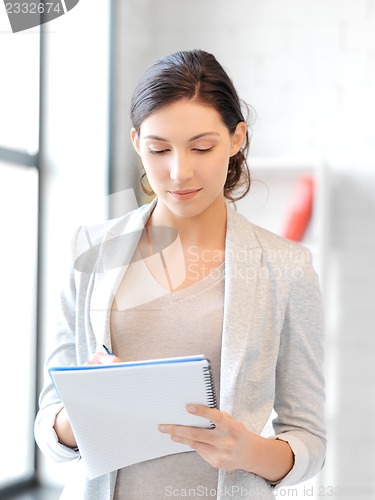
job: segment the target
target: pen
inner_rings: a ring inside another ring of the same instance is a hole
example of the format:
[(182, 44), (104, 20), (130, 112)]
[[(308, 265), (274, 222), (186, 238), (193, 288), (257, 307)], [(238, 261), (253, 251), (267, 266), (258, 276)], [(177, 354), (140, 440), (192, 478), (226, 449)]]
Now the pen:
[(110, 355), (114, 356), (114, 354), (115, 353), (111, 352), (104, 344), (102, 345), (107, 354)]

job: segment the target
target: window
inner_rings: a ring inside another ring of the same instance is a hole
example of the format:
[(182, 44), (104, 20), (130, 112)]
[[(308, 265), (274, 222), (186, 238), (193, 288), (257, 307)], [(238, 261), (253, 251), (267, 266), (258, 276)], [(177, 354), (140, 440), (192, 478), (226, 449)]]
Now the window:
[(0, 326), (2, 334), (3, 353), (0, 371), (1, 384), (0, 397), (3, 403), (0, 418), (1, 465), (0, 472), (0, 487), (33, 477), (34, 471), (34, 452), (33, 421), (35, 409), (35, 384), (36, 304), (37, 237), (38, 203), (38, 172), (36, 168), (16, 166), (0, 162), (0, 213), (2, 240), (0, 253), (2, 266), (0, 285), (1, 309)]
[[(109, 108), (110, 3), (97, 0), (91, 9), (76, 9), (46, 25), (13, 34), (5, 12), (0, 14), (0, 51), (2, 63), (0, 85), (0, 222), (2, 229), (1, 261), (4, 267), (0, 282), (1, 311), (2, 353), (8, 347), (7, 363), (0, 363), (0, 398), (3, 403), (0, 418), (0, 498), (9, 485), (21, 489), (21, 483), (36, 482), (35, 465), (35, 447), (33, 431), (37, 395), (40, 391), (41, 379), (36, 392), (35, 378), (39, 377), (56, 325), (57, 301), (65, 269), (62, 264), (72, 233), (77, 224), (104, 220), (107, 216), (109, 137)], [(38, 481), (58, 486), (64, 480), (65, 471), (37, 453)], [(43, 252), (43, 259), (39, 259), (39, 287), (37, 281), (37, 251)], [(42, 217), (38, 217), (38, 208), (44, 206)], [(43, 106), (39, 105), (39, 95), (43, 97)], [(40, 86), (40, 66), (43, 75)]]
[(9, 26), (2, 26), (7, 19), (5, 16), (0, 18), (0, 45), (2, 72), (0, 84), (0, 107), (1, 111), (0, 126), (0, 147), (35, 154), (38, 147), (39, 78), (39, 47), (40, 43), (39, 28), (23, 33), (12, 33)]

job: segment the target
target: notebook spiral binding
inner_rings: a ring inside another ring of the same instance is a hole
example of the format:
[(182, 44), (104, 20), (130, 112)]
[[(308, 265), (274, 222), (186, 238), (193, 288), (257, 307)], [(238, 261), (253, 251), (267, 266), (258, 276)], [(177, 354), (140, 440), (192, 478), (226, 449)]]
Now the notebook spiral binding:
[[(204, 380), (207, 397), (207, 403), (210, 408), (217, 408), (217, 401), (212, 371), (210, 366), (205, 366), (204, 368), (203, 366)], [(210, 428), (213, 429), (215, 428), (215, 424), (211, 422), (210, 423)]]

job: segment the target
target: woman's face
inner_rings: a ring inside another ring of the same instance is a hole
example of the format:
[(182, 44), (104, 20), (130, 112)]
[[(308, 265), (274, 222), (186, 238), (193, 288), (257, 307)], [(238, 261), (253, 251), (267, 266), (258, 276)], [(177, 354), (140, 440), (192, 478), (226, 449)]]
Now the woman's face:
[(217, 111), (210, 107), (194, 101), (180, 100), (154, 112), (142, 122), (139, 137), (133, 128), (131, 135), (134, 147), (140, 156), (149, 182), (158, 198), (158, 205), (163, 204), (165, 208), (176, 216), (189, 217), (199, 215), (214, 204), (222, 204), (224, 200), (223, 188), (227, 177), (229, 158), (238, 152), (243, 143), (246, 132), (246, 126), (244, 122), (239, 123), (234, 134), (230, 134)]

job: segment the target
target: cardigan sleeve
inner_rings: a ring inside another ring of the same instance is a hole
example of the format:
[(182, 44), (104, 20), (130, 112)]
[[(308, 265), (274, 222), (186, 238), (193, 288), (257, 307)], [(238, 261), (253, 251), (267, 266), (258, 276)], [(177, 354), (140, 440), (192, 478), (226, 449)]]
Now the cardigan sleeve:
[(288, 442), (294, 454), (294, 465), (289, 473), (278, 483), (277, 487), (295, 484), (307, 480), (317, 474), (325, 463), (326, 437), (324, 413), (325, 394), (323, 370), (324, 346), (324, 318), (321, 294), (317, 275), (311, 263), (310, 253), (307, 251), (305, 261), (295, 269), (292, 286), (286, 308), (284, 322), (280, 338), (279, 354), (276, 371), (275, 404), (276, 417), (273, 422), (275, 433), (274, 437)]

